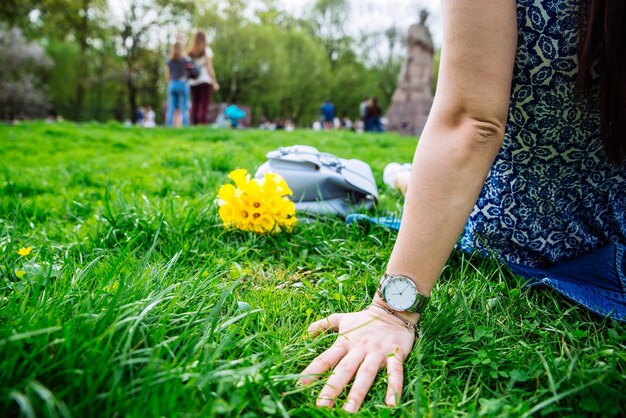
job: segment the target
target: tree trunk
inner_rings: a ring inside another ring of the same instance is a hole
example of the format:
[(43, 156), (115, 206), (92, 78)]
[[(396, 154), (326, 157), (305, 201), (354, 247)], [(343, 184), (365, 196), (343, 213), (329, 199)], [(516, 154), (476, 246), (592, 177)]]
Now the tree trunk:
[(137, 87), (134, 82), (133, 75), (133, 70), (130, 66), (128, 70), (127, 79), (128, 97), (131, 115), (131, 119), (133, 123), (137, 123), (137, 117), (136, 113), (137, 107), (137, 97), (138, 93), (137, 91)]
[(98, 80), (96, 85), (95, 100), (95, 105), (94, 118), (99, 121), (102, 121), (102, 112), (103, 104), (102, 106), (103, 94), (104, 80), (104, 76), (106, 72), (106, 54), (101, 52), (100, 57), (100, 63), (98, 73)]
[(80, 51), (78, 74), (78, 79), (75, 102), (74, 117), (77, 120), (81, 120), (85, 114), (84, 107), (86, 87), (85, 86), (88, 75), (86, 54), (88, 45), (87, 42), (89, 27), (88, 13), (91, 0), (82, 0), (82, 15), (77, 33), (78, 42)]

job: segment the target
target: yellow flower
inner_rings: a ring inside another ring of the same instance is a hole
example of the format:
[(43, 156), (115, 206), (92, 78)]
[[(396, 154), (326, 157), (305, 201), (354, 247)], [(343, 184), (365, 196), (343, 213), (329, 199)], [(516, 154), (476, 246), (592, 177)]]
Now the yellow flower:
[(219, 214), (222, 220), (227, 223), (232, 223), (236, 218), (236, 209), (233, 204), (229, 203), (225, 204), (219, 208)]
[(30, 246), (28, 247), (24, 247), (20, 248), (17, 252), (17, 254), (23, 257), (25, 257), (29, 255), (31, 253), (32, 249)]
[(282, 222), (282, 226), (286, 228), (289, 231), (291, 231), (295, 225), (297, 220), (295, 216), (291, 216), (293, 217), (288, 218)]
[(266, 174), (260, 179), (252, 179), (246, 170), (240, 169), (230, 173), (229, 177), (236, 185), (228, 184), (221, 187), (218, 193), (219, 214), (226, 228), (236, 228), (241, 230), (264, 234), (280, 232), (283, 228), (290, 231), (296, 223), (295, 210), (295, 205), (287, 196), (293, 194), (284, 179), (278, 174)]
[(245, 169), (240, 169), (232, 171), (229, 175), (229, 178), (233, 180), (234, 181), (237, 188), (243, 189), (249, 180), (250, 178)]
[(258, 213), (253, 213), (250, 222), (255, 230), (256, 231), (267, 232), (272, 231), (276, 223), (276, 222), (270, 215)]
[(293, 193), (282, 176), (274, 173), (265, 174), (263, 185), (264, 190), (269, 194), (275, 194), (282, 197), (282, 196), (293, 195)]
[(18, 279), (22, 279), (25, 275), (27, 273), (23, 270), (19, 270), (15, 271), (15, 274)]
[(220, 200), (227, 202), (231, 201), (234, 197), (237, 189), (231, 184), (227, 184), (227, 185), (222, 186), (219, 191), (218, 196)]
[(114, 282), (104, 287), (104, 291), (109, 293), (113, 293), (117, 291), (119, 287), (119, 282), (117, 281)]

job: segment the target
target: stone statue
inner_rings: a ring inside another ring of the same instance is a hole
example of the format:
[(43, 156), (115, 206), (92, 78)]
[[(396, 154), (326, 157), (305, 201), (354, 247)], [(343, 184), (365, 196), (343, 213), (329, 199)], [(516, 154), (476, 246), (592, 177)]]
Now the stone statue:
[(407, 56), (403, 64), (398, 85), (392, 99), (387, 115), (389, 130), (408, 135), (421, 135), (432, 106), (433, 99), (431, 90), (433, 71), (433, 64), (434, 46), (431, 34), (426, 24), (428, 13), (424, 9), (420, 14), (420, 22), (410, 26), (407, 37)]

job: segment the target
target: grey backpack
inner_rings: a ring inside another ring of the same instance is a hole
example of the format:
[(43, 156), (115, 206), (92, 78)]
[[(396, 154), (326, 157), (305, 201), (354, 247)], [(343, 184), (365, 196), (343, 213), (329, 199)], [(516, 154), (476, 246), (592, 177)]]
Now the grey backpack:
[(271, 172), (279, 174), (284, 177), (294, 194), (292, 198), (296, 206), (297, 211), (320, 215), (333, 214), (345, 217), (357, 208), (372, 208), (378, 201), (378, 195), (376, 183), (370, 166), (365, 162), (355, 159), (343, 159), (331, 154), (321, 152), (310, 146), (295, 145), (288, 147), (282, 147), (265, 155), (269, 159), (257, 170), (256, 177), (260, 178), (266, 173)]

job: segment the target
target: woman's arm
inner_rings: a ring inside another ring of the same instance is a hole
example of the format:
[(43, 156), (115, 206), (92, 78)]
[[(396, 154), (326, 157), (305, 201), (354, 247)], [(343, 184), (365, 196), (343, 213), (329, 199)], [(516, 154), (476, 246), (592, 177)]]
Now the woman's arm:
[[(441, 0), (444, 32), (438, 89), (430, 116), (416, 152), (400, 232), (387, 267), (388, 272), (412, 277), (420, 291), (429, 294), (465, 224), (502, 142), (508, 109), (517, 37), (516, 0)], [(312, 361), (303, 373), (302, 382), (307, 384), (334, 366), (334, 371), (318, 397), (317, 406), (331, 406), (351, 379), (356, 378), (343, 409), (354, 410), (359, 408), (380, 369), (387, 367), (389, 380), (386, 404), (395, 406), (402, 391), (403, 377), (402, 363), (409, 354), (414, 338), (398, 320), (380, 311), (367, 310), (350, 314), (336, 314), (309, 327), (312, 334), (329, 328), (340, 332), (340, 336), (332, 347)], [(408, 320), (417, 321), (417, 315), (404, 315)]]
[(206, 66), (213, 83), (213, 88), (216, 92), (220, 90), (220, 86), (218, 82), (216, 77), (212, 58), (208, 56), (206, 58)]
[(169, 67), (167, 64), (165, 67), (165, 79), (166, 85), (169, 84), (170, 78), (170, 74)]
[(410, 276), (422, 292), (429, 294), (458, 238), (477, 199), (490, 168), (501, 146), (508, 113), (512, 75), (517, 41), (516, 10), (514, 1), (481, 0), (477, 1), (443, 1), (444, 35), (438, 88), (432, 110), (415, 154), (412, 171), (406, 198), (402, 225), (387, 268), (387, 272)]

